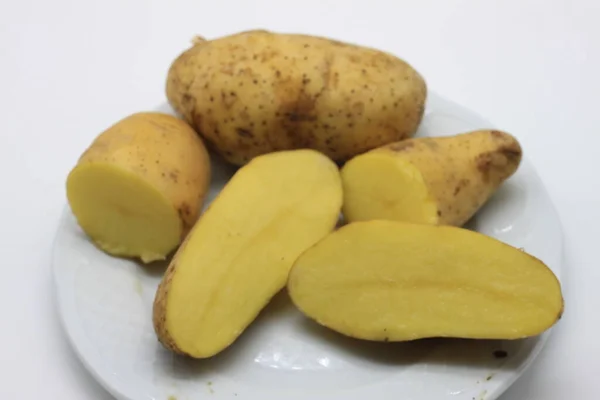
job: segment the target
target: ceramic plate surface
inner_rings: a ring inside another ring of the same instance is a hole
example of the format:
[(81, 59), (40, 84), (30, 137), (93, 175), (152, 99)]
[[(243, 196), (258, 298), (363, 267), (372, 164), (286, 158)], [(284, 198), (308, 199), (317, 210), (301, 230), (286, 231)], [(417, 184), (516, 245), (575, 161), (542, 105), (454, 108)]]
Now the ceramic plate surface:
[[(165, 265), (142, 266), (132, 261), (111, 257), (101, 252), (85, 237), (67, 206), (55, 241), (53, 268), (59, 312), (66, 334), (84, 365), (99, 382), (119, 400), (193, 400), (200, 399), (229, 400), (362, 400), (366, 399), (489, 400), (497, 398), (524, 370), (542, 348), (550, 331), (536, 338), (517, 341), (424, 340), (411, 343), (375, 343), (353, 340), (326, 330), (305, 318), (295, 309), (284, 292), (277, 296), (257, 319), (231, 347), (212, 359), (192, 360), (173, 355), (158, 344), (151, 322), (151, 312), (154, 295)], [(562, 234), (558, 217), (543, 185), (531, 164), (525, 158), (516, 174), (509, 179), (469, 224), (471, 228), (524, 250), (546, 262), (560, 279), (562, 264)], [(490, 123), (465, 108), (431, 93), (418, 136), (439, 136), (492, 127)], [(209, 201), (213, 199), (234, 171), (230, 166), (216, 162)], [(161, 106), (160, 111), (170, 110), (167, 106)]]

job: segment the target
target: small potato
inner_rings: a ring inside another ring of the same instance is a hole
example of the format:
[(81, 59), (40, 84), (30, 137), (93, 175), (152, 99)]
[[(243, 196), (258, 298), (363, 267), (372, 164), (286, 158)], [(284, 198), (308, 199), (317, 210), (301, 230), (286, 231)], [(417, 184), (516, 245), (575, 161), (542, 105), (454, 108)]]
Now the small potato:
[(183, 121), (167, 114), (145, 112), (131, 115), (118, 122), (99, 135), (81, 157), (67, 178), (67, 195), (70, 206), (80, 226), (101, 249), (112, 255), (139, 258), (144, 262), (163, 259), (180, 243), (197, 219), (210, 183), (210, 166), (208, 154), (202, 141), (191, 127)]
[(336, 161), (344, 161), (367, 150), (413, 136), (422, 118), (427, 90), (423, 77), (403, 60), (379, 50), (308, 35), (274, 33), (266, 31), (253, 30), (206, 41), (201, 39), (174, 60), (169, 70), (166, 91), (169, 102), (206, 140), (219, 153), (231, 163), (241, 165), (258, 155), (280, 150), (303, 148), (310, 148), (320, 151)]
[(196, 358), (207, 358), (221, 352), (236, 340), (276, 293), (284, 287), (293, 261), (304, 251), (326, 235), (336, 226), (342, 203), (342, 187), (337, 166), (324, 155), (312, 150), (294, 150), (274, 153), (257, 157), (237, 171), (192, 230), (175, 255), (160, 284), (155, 298), (153, 314), (154, 327), (160, 342), (170, 350)]
[(439, 225), (450, 225), (461, 226), (471, 218), (507, 178), (517, 170), (522, 157), (522, 150), (517, 140), (507, 133), (494, 130), (482, 130), (469, 132), (453, 136), (432, 138), (415, 138), (387, 145), (358, 156), (346, 163), (342, 170), (342, 177), (344, 188), (344, 202), (343, 213), (347, 221), (385, 219)]
[(463, 228), (417, 224), (381, 220), (351, 223), (330, 234), (298, 258), (291, 270), (287, 288), (293, 303), (306, 315), (320, 324), (347, 336), (374, 341), (404, 341), (434, 337), (446, 337), (480, 339), (518, 339), (538, 335), (553, 326), (563, 314), (563, 299), (560, 284), (553, 272), (541, 261), (520, 250), (484, 235)]

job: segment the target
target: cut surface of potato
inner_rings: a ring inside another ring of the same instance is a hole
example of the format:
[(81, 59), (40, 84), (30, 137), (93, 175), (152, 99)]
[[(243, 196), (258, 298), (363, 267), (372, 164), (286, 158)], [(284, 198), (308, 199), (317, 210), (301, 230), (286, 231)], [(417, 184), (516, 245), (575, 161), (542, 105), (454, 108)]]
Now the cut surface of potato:
[(343, 170), (345, 193), (349, 193), (345, 201), (344, 214), (349, 221), (387, 218), (397, 220), (430, 224), (437, 224), (438, 220), (436, 200), (432, 197), (420, 171), (408, 161), (382, 153), (372, 153), (347, 164)]
[(291, 299), (304, 314), (323, 325), (348, 336), (375, 341), (402, 341), (433, 337), (446, 337), (484, 339), (515, 339), (538, 335), (552, 326), (562, 316), (563, 300), (560, 285), (552, 271), (539, 260), (524, 252), (482, 234), (456, 227), (423, 225), (393, 221), (373, 221), (350, 223), (329, 235), (299, 257), (290, 273), (288, 288)]
[(521, 162), (522, 150), (517, 140), (508, 133), (495, 130), (470, 131), (453, 136), (411, 139), (386, 145), (355, 157), (344, 165), (341, 173), (344, 187), (344, 216), (348, 222), (375, 219), (385, 219), (428, 224), (461, 226), (469, 220), (488, 200), (506, 179), (514, 174)]
[(100, 248), (111, 254), (123, 256), (140, 256), (145, 262), (164, 258), (181, 240), (181, 222), (177, 213), (166, 197), (149, 184), (135, 175), (109, 164), (102, 163), (82, 167), (75, 170), (71, 175), (69, 184), (72, 189), (70, 202), (80, 225), (95, 241)]
[(145, 262), (163, 259), (180, 243), (197, 219), (210, 183), (210, 166), (208, 154), (201, 139), (186, 122), (170, 115), (154, 112), (141, 112), (125, 117), (100, 134), (83, 154), (67, 178), (67, 197), (72, 211), (81, 227), (99, 248), (112, 255), (138, 258)]
[(160, 341), (171, 350), (198, 358), (209, 357), (222, 351), (238, 337), (276, 293), (285, 286), (290, 268), (298, 255), (330, 232), (336, 224), (341, 209), (342, 197), (341, 182), (337, 166), (324, 155), (312, 150), (298, 150), (273, 153), (257, 157), (238, 171), (224, 188), (192, 230), (175, 255), (159, 287), (154, 304), (154, 325)]

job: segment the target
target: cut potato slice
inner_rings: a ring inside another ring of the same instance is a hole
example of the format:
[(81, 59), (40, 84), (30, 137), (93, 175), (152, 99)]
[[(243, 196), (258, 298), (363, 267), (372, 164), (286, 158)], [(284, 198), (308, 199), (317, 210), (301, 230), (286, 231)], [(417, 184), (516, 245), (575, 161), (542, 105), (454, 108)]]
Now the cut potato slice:
[(299, 254), (322, 238), (334, 228), (339, 217), (342, 201), (341, 181), (337, 166), (323, 154), (310, 150), (297, 150), (269, 154), (257, 157), (237, 172), (194, 227), (174, 257), (158, 289), (154, 305), (154, 324), (159, 340), (171, 350), (198, 358), (213, 356), (229, 346), (245, 329), (275, 294), (285, 285), (290, 268)]
[(552, 271), (539, 260), (526, 253), (487, 236), (461, 228), (423, 225), (393, 221), (373, 221), (350, 223), (329, 235), (298, 258), (291, 271), (288, 284), (288, 290), (292, 300), (304, 314), (331, 329), (351, 337), (377, 341), (402, 341), (432, 337), (445, 337), (491, 339), (515, 339), (538, 335), (549, 328), (560, 318), (563, 311), (563, 301), (560, 285)]
[(210, 165), (208, 153), (201, 139), (187, 123), (171, 115), (155, 112), (141, 112), (127, 116), (99, 134), (81, 157), (67, 178), (67, 196), (70, 207), (80, 226), (99, 248), (112, 255), (138, 258), (145, 262), (165, 259), (181, 242), (197, 219), (210, 183)]

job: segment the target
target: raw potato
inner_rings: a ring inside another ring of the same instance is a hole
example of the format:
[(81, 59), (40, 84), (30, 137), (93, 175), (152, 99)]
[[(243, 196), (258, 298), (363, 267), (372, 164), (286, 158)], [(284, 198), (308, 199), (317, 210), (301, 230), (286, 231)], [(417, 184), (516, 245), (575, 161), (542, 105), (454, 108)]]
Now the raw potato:
[(433, 138), (416, 138), (390, 144), (358, 156), (346, 163), (342, 171), (344, 190), (344, 216), (347, 221), (385, 219), (439, 225), (450, 225), (461, 226), (470, 219), (491, 196), (501, 184), (517, 170), (522, 157), (522, 150), (517, 140), (508, 133), (494, 130), (483, 130), (469, 132), (453, 136)]
[(342, 188), (337, 166), (324, 155), (312, 150), (296, 150), (268, 154), (256, 158), (237, 172), (210, 206), (177, 251), (158, 289), (154, 304), (153, 321), (158, 338), (168, 349), (197, 358), (205, 358), (215, 355), (230, 345), (246, 328), (275, 294), (284, 287), (292, 264), (299, 254), (322, 238), (334, 228), (338, 219), (342, 202)]
[(210, 181), (210, 167), (208, 154), (201, 140), (192, 128), (182, 120), (166, 114), (150, 112), (132, 114), (118, 122), (99, 135), (81, 157), (67, 178), (67, 195), (70, 206), (80, 226), (101, 249), (112, 255), (139, 258), (144, 262), (164, 259), (181, 241), (197, 219)]
[(391, 221), (367, 221), (351, 223), (331, 234), (300, 256), (293, 266), (288, 283), (288, 291), (294, 303), (306, 315), (323, 325), (348, 336), (375, 341), (403, 341), (432, 337), (448, 337), (482, 339), (516, 339), (538, 335), (552, 326), (563, 314), (563, 301), (560, 285), (553, 272), (539, 260), (522, 251), (479, 233), (457, 227), (424, 225)]
[(258, 155), (279, 150), (302, 148), (316, 149), (336, 161), (343, 161), (367, 150), (412, 136), (415, 132), (422, 118), (427, 89), (424, 80), (409, 64), (394, 56), (378, 50), (313, 36), (275, 33), (262, 30), (255, 30), (235, 34), (208, 41), (201, 39), (175, 59), (169, 70), (166, 91), (169, 102), (225, 159), (234, 164), (241, 165)]

